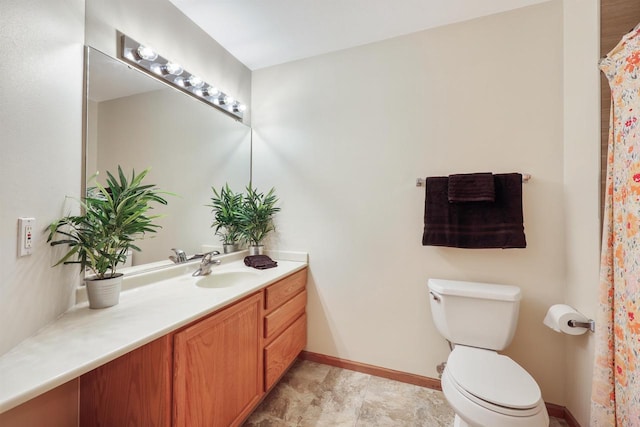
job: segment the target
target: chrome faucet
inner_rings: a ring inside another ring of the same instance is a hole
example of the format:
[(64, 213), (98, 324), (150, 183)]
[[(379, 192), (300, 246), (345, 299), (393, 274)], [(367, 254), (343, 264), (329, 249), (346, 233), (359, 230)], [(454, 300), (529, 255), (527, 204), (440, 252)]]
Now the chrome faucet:
[(184, 251), (180, 249), (174, 248), (170, 249), (176, 254), (169, 257), (174, 263), (178, 264), (187, 262), (187, 257)]
[(199, 268), (192, 274), (193, 277), (208, 275), (211, 273), (212, 266), (221, 264), (221, 260), (217, 259), (213, 259), (213, 256), (219, 255), (219, 251), (211, 251), (213, 252), (206, 253), (203, 257), (200, 264)]

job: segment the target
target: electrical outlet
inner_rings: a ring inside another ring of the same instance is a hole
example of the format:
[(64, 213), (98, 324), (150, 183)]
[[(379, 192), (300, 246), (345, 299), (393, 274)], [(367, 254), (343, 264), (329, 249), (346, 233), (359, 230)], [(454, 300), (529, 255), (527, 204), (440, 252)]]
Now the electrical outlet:
[(33, 250), (33, 244), (35, 225), (35, 218), (26, 218), (22, 217), (18, 219), (18, 254), (21, 258), (23, 256), (31, 255)]

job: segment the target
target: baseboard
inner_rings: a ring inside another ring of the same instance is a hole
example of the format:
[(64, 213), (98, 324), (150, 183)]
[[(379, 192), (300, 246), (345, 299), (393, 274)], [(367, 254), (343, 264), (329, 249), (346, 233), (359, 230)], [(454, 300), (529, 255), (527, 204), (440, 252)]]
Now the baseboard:
[(441, 391), (440, 381), (436, 379), (380, 367), (372, 365), (347, 360), (335, 357), (306, 351), (302, 351), (299, 356), (300, 359), (306, 360), (368, 374), (380, 377), (420, 386)]
[[(303, 351), (299, 354), (298, 358), (354, 371), (411, 384), (441, 391), (440, 380), (432, 378), (376, 366), (348, 360), (335, 357), (307, 351)], [(566, 407), (551, 403), (545, 403), (549, 416), (557, 418), (564, 419), (570, 427), (581, 427), (577, 421)]]
[(545, 401), (546, 408), (549, 415), (553, 417), (558, 418), (564, 419), (565, 415), (565, 410), (567, 409), (563, 406), (551, 403), (546, 403)]
[(567, 408), (565, 406), (564, 410), (564, 414), (563, 418), (567, 423), (569, 427), (581, 427), (577, 420), (575, 418)]

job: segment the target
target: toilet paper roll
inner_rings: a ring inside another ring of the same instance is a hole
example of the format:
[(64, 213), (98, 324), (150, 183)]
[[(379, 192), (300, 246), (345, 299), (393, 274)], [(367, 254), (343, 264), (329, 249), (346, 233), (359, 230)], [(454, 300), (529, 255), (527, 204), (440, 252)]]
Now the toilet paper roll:
[(580, 335), (585, 333), (589, 329), (580, 327), (572, 327), (567, 324), (571, 320), (582, 322), (588, 322), (588, 319), (569, 305), (561, 304), (557, 304), (550, 307), (543, 321), (544, 324), (557, 332), (564, 333), (571, 335)]

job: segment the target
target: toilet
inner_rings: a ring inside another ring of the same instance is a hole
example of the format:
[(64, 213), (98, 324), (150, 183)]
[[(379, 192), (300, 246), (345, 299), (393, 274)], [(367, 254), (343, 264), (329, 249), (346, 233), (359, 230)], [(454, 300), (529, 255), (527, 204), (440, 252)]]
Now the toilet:
[(528, 372), (509, 357), (499, 354), (512, 340), (516, 329), (521, 293), (519, 287), (513, 286), (434, 279), (429, 279), (428, 284), (432, 316), (437, 329), (453, 346), (441, 379), (443, 393), (455, 413), (454, 427), (548, 427), (549, 419), (539, 386)]

